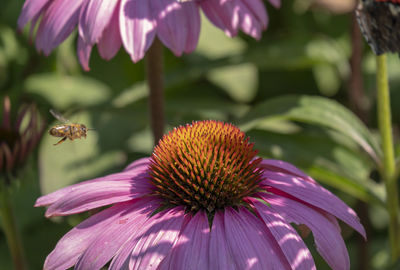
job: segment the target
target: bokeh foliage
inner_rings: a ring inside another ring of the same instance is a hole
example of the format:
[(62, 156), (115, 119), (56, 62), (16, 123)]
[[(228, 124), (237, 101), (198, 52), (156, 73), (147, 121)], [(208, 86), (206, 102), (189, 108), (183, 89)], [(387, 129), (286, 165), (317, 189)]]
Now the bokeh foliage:
[[(200, 42), (195, 53), (177, 58), (165, 48), (166, 116), (168, 128), (201, 119), (216, 119), (233, 122), (247, 132), (263, 157), (282, 159), (292, 163), (306, 171), (356, 209), (363, 209), (362, 223), (367, 226), (368, 243), (362, 242), (361, 238), (344, 226), (343, 233), (350, 252), (352, 269), (358, 269), (361, 260), (368, 260), (370, 269), (396, 269), (396, 265), (390, 268), (387, 235), (387, 215), (383, 208), (385, 193), (377, 173), (380, 156), (379, 139), (376, 134), (374, 60), (369, 48), (364, 47), (364, 58), (362, 66), (368, 123), (362, 123), (348, 108), (348, 82), (351, 76), (349, 60), (351, 49), (350, 36), (351, 14), (336, 15), (324, 10), (299, 10), (294, 0), (283, 0), (281, 10), (275, 10), (267, 3), (271, 24), (259, 43), (243, 35), (231, 40), (203, 18)], [(147, 108), (147, 92), (143, 61), (133, 65), (125, 51), (121, 50), (115, 58), (108, 62), (101, 60), (95, 49), (91, 59), (91, 72), (83, 72), (76, 58), (76, 35), (72, 36), (48, 57), (38, 54), (30, 43), (28, 32), (16, 33), (16, 23), (23, 0), (0, 0), (0, 96), (10, 95), (14, 107), (23, 102), (35, 102), (49, 126), (59, 123), (48, 113), (51, 108), (58, 110), (73, 122), (81, 122), (96, 130), (89, 132), (88, 138), (53, 146), (57, 140), (45, 134), (38, 148), (15, 185), (14, 199), (31, 269), (41, 269), (45, 257), (64, 233), (82, 219), (84, 215), (48, 220), (43, 217), (44, 210), (31, 207), (38, 196), (69, 184), (120, 170), (130, 162), (151, 153), (152, 141)], [(394, 54), (389, 62), (393, 117), (397, 136), (400, 122), (400, 61)], [(0, 270), (12, 269), (4, 237), (0, 233)], [(329, 269), (314, 251), (318, 269)], [(368, 244), (368, 256), (360, 255), (360, 248)], [(400, 146), (395, 136), (398, 161), (400, 154)], [(312, 239), (306, 239), (312, 249)]]

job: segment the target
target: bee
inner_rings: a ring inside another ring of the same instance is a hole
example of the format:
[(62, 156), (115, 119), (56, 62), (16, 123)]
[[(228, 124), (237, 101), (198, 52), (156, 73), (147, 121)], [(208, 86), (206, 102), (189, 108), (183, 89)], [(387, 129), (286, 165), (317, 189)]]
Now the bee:
[(91, 129), (87, 129), (85, 125), (83, 124), (73, 123), (69, 123), (69, 120), (65, 119), (62, 115), (57, 112), (53, 111), (55, 110), (50, 110), (50, 112), (55, 118), (64, 123), (64, 124), (57, 125), (53, 127), (49, 130), (49, 134), (52, 136), (57, 137), (62, 137), (62, 139), (55, 144), (53, 145), (57, 145), (60, 144), (66, 140), (67, 138), (71, 140), (72, 141), (75, 139), (79, 139), (82, 137), (86, 138), (86, 134), (88, 130), (92, 130)]

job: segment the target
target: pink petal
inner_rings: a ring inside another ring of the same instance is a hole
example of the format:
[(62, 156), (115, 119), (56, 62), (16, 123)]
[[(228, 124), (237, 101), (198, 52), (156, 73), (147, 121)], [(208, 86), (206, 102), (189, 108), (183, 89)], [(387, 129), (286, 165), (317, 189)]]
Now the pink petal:
[(255, 19), (259, 22), (263, 29), (265, 29), (267, 27), (268, 21), (268, 16), (266, 11), (265, 6), (263, 2), (259, 0), (241, 0), (241, 3), (243, 3), (253, 15)]
[(37, 32), (36, 42), (36, 46), (39, 51), (43, 51), (44, 55), (49, 55), (51, 51), (69, 36), (75, 28), (78, 22), (80, 9), (84, 0), (64, 1), (66, 0), (54, 0), (45, 12), (41, 20), (40, 25)]
[[(152, 0), (151, 3), (153, 10), (154, 17), (157, 21), (157, 34), (160, 39), (167, 47), (171, 49), (176, 56), (180, 56), (186, 49), (189, 37), (189, 33), (192, 39), (196, 40), (196, 46), (198, 40), (200, 28), (200, 18), (199, 11), (195, 2), (190, 2), (182, 4), (175, 0)], [(193, 40), (191, 40), (192, 44)]]
[(77, 51), (78, 58), (81, 65), (85, 71), (89, 71), (90, 70), (89, 66), (89, 62), (90, 56), (92, 49), (93, 46), (88, 43), (85, 42), (79, 34), (78, 38), (78, 42)]
[(39, 16), (45, 8), (48, 3), (52, 1), (50, 0), (26, 0), (23, 5), (21, 13), (18, 19), (18, 28), (21, 30), (28, 22), (33, 20), (34, 18)]
[(137, 207), (135, 204), (127, 203), (121, 203), (100, 212), (87, 219), (71, 230), (59, 240), (55, 248), (47, 257), (43, 268), (47, 270), (58, 269), (67, 269), (75, 265), (79, 257), (82, 253), (99, 235), (104, 229), (108, 227), (110, 223), (120, 220), (122, 214)]
[(280, 246), (283, 252), (290, 264), (293, 269), (316, 269), (315, 263), (309, 250), (301, 238), (298, 234), (293, 228), (278, 212), (272, 211), (270, 207), (256, 200), (253, 200), (253, 204), (260, 216), (263, 220)]
[(254, 15), (249, 10), (245, 5), (244, 6), (240, 0), (238, 2), (239, 9), (240, 23), (240, 27), (244, 33), (245, 33), (254, 38), (258, 40), (261, 38), (262, 29), (263, 27)]
[(150, 1), (130, 0), (121, 0), (120, 14), (119, 18), (121, 35), (123, 44), (126, 50), (130, 55), (133, 62), (137, 62), (142, 59), (152, 43), (156, 34), (156, 23), (152, 16), (152, 11), (150, 7)]
[[(71, 215), (104, 206), (120, 202), (128, 201), (133, 199), (142, 197), (147, 194), (143, 190), (139, 188), (139, 191), (135, 189), (135, 182), (130, 179), (125, 180), (111, 181), (100, 181), (88, 184), (89, 185), (81, 185), (79, 188), (72, 191), (70, 193), (54, 203), (50, 205), (46, 212), (46, 217)], [(143, 178), (149, 177), (146, 174)]]
[(313, 183), (316, 183), (316, 181), (299, 169), (291, 164), (280, 160), (268, 159), (264, 159), (260, 162), (259, 167), (272, 171), (279, 172), (281, 172), (287, 174), (292, 174), (294, 175), (302, 178)]
[(121, 46), (122, 42), (121, 37), (119, 23), (119, 3), (116, 9), (115, 9), (111, 19), (109, 23), (105, 28), (101, 37), (97, 45), (100, 56), (104, 59), (109, 60), (114, 57), (119, 50)]
[(358, 218), (355, 212), (337, 197), (320, 185), (306, 181), (300, 178), (290, 175), (268, 171), (264, 171), (264, 177), (268, 178), (261, 183), (273, 187), (285, 192), (294, 197), (308, 203), (333, 215), (340, 219), (356, 230), (365, 237), (365, 231)]
[(263, 193), (261, 196), (269, 203), (269, 208), (273, 211), (281, 214), (287, 222), (306, 225), (312, 232), (314, 236), (314, 240), (318, 251), (330, 266), (333, 270), (349, 269), (350, 265), (348, 253), (336, 221), (332, 222), (326, 213), (285, 197), (281, 197), (273, 194), (267, 194)]
[[(124, 247), (124, 249), (128, 249), (130, 255), (126, 261), (129, 268), (133, 270), (152, 269), (159, 269), (158, 266), (171, 250), (174, 244), (177, 240), (181, 231), (181, 228), (184, 221), (185, 214), (182, 207), (175, 207), (175, 208), (156, 214), (147, 221), (145, 225), (146, 227), (130, 239), (129, 247)], [(114, 269), (123, 269), (122, 264), (119, 268), (115, 267)]]
[(199, 39), (200, 34), (201, 22), (200, 14), (198, 6), (193, 4), (190, 2), (186, 3), (181, 4), (184, 11), (183, 11), (186, 16), (186, 26), (188, 29), (188, 33), (186, 38), (186, 42), (184, 51), (185, 53), (189, 53), (195, 50), (197, 46)]
[(214, 0), (210, 1), (200, 1), (199, 3), (204, 13), (211, 22), (217, 27), (221, 29), (230, 37), (236, 36), (238, 31), (239, 19), (238, 7), (236, 3), (237, 0)]
[(261, 220), (257, 218), (242, 206), (239, 211), (234, 210), (231, 208), (226, 208), (225, 211), (224, 221), (227, 244), (229, 248), (236, 265), (236, 269), (249, 269), (253, 270), (278, 269), (291, 269), (291, 268), (275, 240), (268, 233), (268, 228), (263, 224)]
[(204, 211), (200, 211), (194, 216), (187, 215), (186, 218), (187, 222), (180, 234), (178, 241), (175, 244), (173, 248), (166, 258), (162, 261), (158, 269), (200, 269), (198, 270), (206, 269), (210, 269), (208, 265), (209, 256), (208, 252), (210, 232), (207, 216)]
[(209, 269), (236, 269), (233, 257), (227, 245), (227, 241), (225, 233), (224, 216), (223, 212), (219, 211), (215, 213), (213, 221), (210, 238), (209, 255)]
[(151, 158), (147, 157), (139, 159), (138, 159), (128, 165), (124, 170), (125, 171), (129, 171), (143, 166), (148, 167), (149, 167)]
[(85, 2), (82, 6), (79, 21), (79, 32), (85, 42), (92, 45), (98, 42), (105, 28), (109, 23), (116, 7), (119, 2), (118, 0), (85, 0)]
[[(89, 186), (98, 182), (105, 181), (116, 181), (121, 180), (125, 181), (128, 179), (134, 179), (138, 176), (143, 175), (141, 174), (147, 173), (148, 169), (148, 159), (140, 159), (130, 164), (131, 170), (120, 173), (113, 174), (103, 177), (98, 178), (91, 180), (86, 181), (60, 189), (52, 193), (43, 196), (38, 199), (35, 204), (35, 207), (45, 206), (50, 205), (54, 203), (70, 193), (71, 192), (77, 189), (85, 189), (85, 187)], [(147, 181), (146, 181), (141, 185), (146, 186)]]
[(280, 8), (281, 6), (281, 0), (269, 0), (270, 3), (276, 8)]
[(99, 269), (102, 267), (115, 255), (122, 245), (128, 241), (133, 234), (150, 218), (152, 214), (160, 205), (159, 203), (150, 198), (143, 198), (132, 204), (136, 207), (126, 207), (126, 210), (121, 215), (106, 226), (103, 226), (103, 229), (91, 243), (80, 257), (75, 267), (76, 270)]
[(33, 43), (33, 38), (36, 25), (39, 20), (41, 16), (40, 16), (41, 14), (40, 13), (38, 14), (34, 17), (32, 18), (29, 32), (29, 42), (32, 43)]

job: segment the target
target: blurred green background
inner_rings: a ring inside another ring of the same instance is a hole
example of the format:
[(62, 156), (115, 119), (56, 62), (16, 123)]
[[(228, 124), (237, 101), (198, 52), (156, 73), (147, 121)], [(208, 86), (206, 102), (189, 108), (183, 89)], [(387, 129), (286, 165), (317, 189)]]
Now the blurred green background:
[[(361, 38), (352, 34), (354, 23), (351, 13), (344, 9), (338, 15), (337, 4), (354, 1), (333, 1), (333, 9), (318, 6), (314, 0), (283, 0), (281, 10), (276, 10), (266, 2), (271, 23), (260, 42), (243, 35), (230, 40), (203, 17), (200, 41), (194, 53), (177, 58), (165, 48), (166, 117), (168, 128), (201, 119), (218, 119), (235, 123), (247, 132), (261, 156), (286, 160), (303, 169), (336, 194), (357, 211), (368, 233), (368, 243), (347, 227), (343, 226), (343, 233), (351, 258), (351, 269), (399, 269), (399, 264), (390, 266), (387, 235), (387, 214), (382, 206), (385, 195), (375, 164), (362, 146), (364, 141), (374, 149), (378, 148), (375, 111), (375, 66), (374, 57)], [(32, 208), (36, 198), (43, 194), (76, 182), (119, 171), (130, 162), (140, 157), (149, 156), (152, 150), (152, 141), (147, 106), (147, 91), (143, 61), (133, 64), (125, 51), (121, 50), (115, 58), (108, 62), (101, 59), (95, 49), (92, 53), (89, 72), (83, 72), (76, 58), (76, 35), (72, 35), (48, 57), (38, 54), (30, 43), (27, 31), (17, 34), (15, 25), (24, 0), (0, 0), (0, 97), (10, 96), (13, 108), (24, 102), (33, 102), (37, 104), (42, 116), (50, 127), (58, 123), (48, 111), (52, 108), (61, 112), (73, 122), (83, 123), (96, 131), (89, 131), (87, 139), (66, 142), (56, 147), (57, 140), (46, 133), (15, 184), (14, 195), (17, 218), (21, 228), (31, 269), (41, 269), (45, 258), (61, 236), (86, 216), (82, 215), (48, 220), (44, 216), (44, 208)], [(400, 116), (400, 63), (397, 55), (392, 55), (388, 58), (397, 157), (400, 152), (398, 140)], [(362, 77), (351, 71), (352, 46), (359, 43), (363, 46), (361, 67)], [(4, 236), (0, 231), (0, 270), (13, 269)], [(306, 241), (315, 255), (318, 269), (330, 269), (316, 253), (310, 236)], [(350, 86), (357, 76), (362, 79), (359, 94)], [(345, 108), (352, 109), (360, 107), (357, 113), (365, 124)]]

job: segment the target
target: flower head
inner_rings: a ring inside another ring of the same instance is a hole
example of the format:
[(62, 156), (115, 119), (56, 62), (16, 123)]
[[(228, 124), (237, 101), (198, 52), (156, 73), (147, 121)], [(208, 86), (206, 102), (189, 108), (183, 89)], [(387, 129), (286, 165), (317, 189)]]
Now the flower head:
[(112, 206), (88, 218), (65, 235), (46, 259), (44, 269), (66, 269), (75, 265), (76, 269), (99, 269), (111, 260), (109, 269), (312, 269), (316, 269), (310, 252), (291, 223), (306, 225), (313, 233), (317, 250), (333, 269), (349, 269), (350, 265), (347, 250), (341, 235), (337, 219), (344, 221), (365, 237), (365, 232), (354, 211), (334, 195), (319, 185), (311, 178), (292, 165), (282, 161), (257, 158), (253, 146), (243, 132), (233, 125), (215, 121), (201, 121), (177, 128), (164, 136), (150, 158), (144, 158), (132, 163), (122, 172), (73, 185), (44, 196), (37, 200), (36, 206), (48, 206), (46, 217), (68, 215), (108, 205)]
[[(79, 32), (78, 45), (78, 57), (84, 69), (89, 70), (89, 59), (92, 48), (96, 43), (101, 57), (105, 59), (113, 58), (122, 45), (130, 55), (132, 60), (136, 62), (142, 59), (156, 36), (176, 55), (180, 56), (183, 52), (188, 53), (193, 51), (197, 46), (200, 30), (200, 8), (216, 27), (220, 28), (229, 36), (235, 36), (240, 30), (257, 39), (261, 38), (261, 31), (267, 27), (268, 19), (266, 10), (261, 0), (192, 0), (181, 2), (174, 0), (148, 0), (142, 1), (128, 0), (26, 0), (17, 24), (22, 29), (31, 20), (31, 34), (37, 24), (39, 25), (36, 35), (36, 45), (37, 49), (47, 55), (64, 40), (78, 27)], [(275, 7), (280, 7), (280, 0), (268, 0)]]
[(23, 105), (20, 110), (14, 122), (12, 122), (11, 115), (11, 104), (10, 99), (6, 96), (3, 102), (3, 117), (0, 129), (0, 172), (9, 183), (10, 179), (10, 176), (15, 176), (19, 168), (23, 165), (30, 154), (37, 144), (43, 132), (45, 126), (43, 121), (39, 121), (38, 117), (38, 113), (34, 105)]

